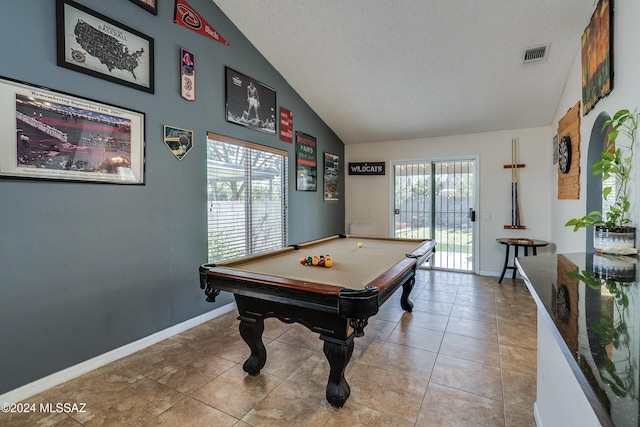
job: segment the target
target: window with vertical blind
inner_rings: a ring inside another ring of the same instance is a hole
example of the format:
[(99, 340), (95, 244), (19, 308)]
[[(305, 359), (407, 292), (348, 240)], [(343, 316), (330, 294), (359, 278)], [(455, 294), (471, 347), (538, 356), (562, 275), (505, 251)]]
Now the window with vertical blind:
[(283, 247), (286, 243), (287, 152), (215, 134), (209, 132), (207, 143), (208, 262), (219, 262)]

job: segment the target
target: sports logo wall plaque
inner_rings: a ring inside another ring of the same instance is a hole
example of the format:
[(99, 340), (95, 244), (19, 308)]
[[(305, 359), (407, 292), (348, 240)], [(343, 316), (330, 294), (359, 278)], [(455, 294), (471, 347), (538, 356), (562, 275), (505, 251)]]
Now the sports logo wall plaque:
[(179, 161), (193, 148), (193, 131), (166, 125), (164, 125), (164, 142), (165, 144)]

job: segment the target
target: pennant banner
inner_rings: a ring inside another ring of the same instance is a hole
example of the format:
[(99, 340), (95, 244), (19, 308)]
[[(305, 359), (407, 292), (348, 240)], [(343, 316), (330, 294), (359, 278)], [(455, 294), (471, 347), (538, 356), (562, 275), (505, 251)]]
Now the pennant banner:
[(184, 0), (176, 0), (176, 4), (174, 16), (174, 22), (178, 24), (217, 41), (227, 46), (232, 47), (213, 27), (211, 27), (208, 23), (197, 11)]

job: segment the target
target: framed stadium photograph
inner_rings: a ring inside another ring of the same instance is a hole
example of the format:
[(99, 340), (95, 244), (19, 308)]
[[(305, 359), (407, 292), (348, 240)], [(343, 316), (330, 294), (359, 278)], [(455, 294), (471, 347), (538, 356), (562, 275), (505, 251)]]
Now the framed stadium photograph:
[(225, 69), (226, 87), (226, 121), (251, 128), (255, 130), (272, 134), (276, 134), (276, 92), (271, 88), (243, 74), (226, 67)]
[(140, 32), (113, 20), (71, 0), (57, 0), (57, 62), (59, 66), (151, 93), (154, 93), (154, 39), (145, 35)]
[(145, 150), (145, 114), (134, 111), (18, 81), (0, 77), (0, 129), (6, 137), (0, 140), (0, 178), (22, 178), (120, 184), (144, 184)]

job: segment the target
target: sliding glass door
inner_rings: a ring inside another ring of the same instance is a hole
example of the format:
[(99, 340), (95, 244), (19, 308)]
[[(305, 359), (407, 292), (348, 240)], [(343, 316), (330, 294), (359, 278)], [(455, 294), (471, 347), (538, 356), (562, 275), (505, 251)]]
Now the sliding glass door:
[(474, 268), (475, 214), (475, 172), (476, 162), (475, 159), (447, 160), (398, 163), (394, 164), (394, 237), (428, 238), (437, 240), (436, 253), (432, 261), (432, 267), (443, 269), (474, 272)]

